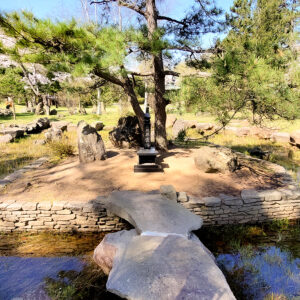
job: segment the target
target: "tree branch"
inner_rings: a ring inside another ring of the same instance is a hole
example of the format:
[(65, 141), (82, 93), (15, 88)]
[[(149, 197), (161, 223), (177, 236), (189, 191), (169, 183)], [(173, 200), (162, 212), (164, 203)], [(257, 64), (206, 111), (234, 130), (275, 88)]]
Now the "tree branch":
[(125, 7), (129, 9), (133, 10), (143, 16), (145, 16), (145, 12), (136, 5), (133, 3), (128, 3), (127, 1), (119, 0), (104, 0), (100, 1), (91, 1), (90, 4), (98, 4), (102, 5), (104, 4), (108, 4), (112, 2), (117, 2), (118, 5), (121, 6)]
[(166, 70), (164, 71), (165, 75), (170, 75), (178, 77), (180, 76), (180, 73), (174, 71), (168, 70)]
[(135, 76), (146, 77), (150, 76), (154, 76), (154, 73), (143, 73), (145, 74), (135, 72), (131, 72), (130, 75)]
[(216, 53), (216, 50), (214, 49), (205, 49), (207, 50), (201, 49), (194, 49), (188, 46), (171, 46), (169, 47), (168, 47), (164, 50), (176, 50), (188, 52), (194, 53), (211, 54)]
[(185, 25), (187, 24), (185, 22), (170, 18), (171, 17), (163, 16), (158, 16), (157, 19), (159, 20), (163, 20), (179, 24), (184, 26)]
[(94, 74), (99, 77), (105, 80), (120, 86), (123, 88), (124, 88), (125, 82), (122, 81), (116, 77), (104, 71), (99, 68), (95, 68), (94, 70)]
[(35, 89), (33, 84), (30, 79), (29, 74), (25, 67), (24, 67), (23, 63), (20, 63), (20, 65), (23, 71), (25, 77), (26, 77), (30, 87), (35, 95), (35, 96), (39, 97), (37, 96), (40, 96), (39, 91), (36, 89)]

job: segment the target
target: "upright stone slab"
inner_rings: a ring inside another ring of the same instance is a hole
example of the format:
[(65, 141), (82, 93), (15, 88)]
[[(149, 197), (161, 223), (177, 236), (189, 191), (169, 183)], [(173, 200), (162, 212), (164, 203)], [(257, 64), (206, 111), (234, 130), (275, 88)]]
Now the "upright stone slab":
[(80, 163), (81, 162), (85, 163), (90, 162), (97, 160), (105, 160), (107, 157), (104, 143), (101, 136), (99, 135), (94, 127), (92, 127), (84, 121), (79, 121), (77, 130), (78, 140), (78, 146)]
[(223, 300), (230, 300), (235, 298), (230, 289), (223, 274), (217, 266), (214, 260), (200, 244), (182, 237), (169, 235), (165, 237), (155, 236), (129, 236), (129, 240), (124, 247), (118, 248), (110, 274), (106, 285), (107, 290), (124, 298), (134, 300), (155, 300), (159, 299), (168, 300), (182, 299), (187, 300), (210, 300), (214, 299)]
[(202, 219), (189, 211), (181, 205), (173, 201), (166, 199), (158, 194), (149, 194), (136, 191), (114, 191), (109, 197), (104, 204), (109, 211), (126, 220), (136, 228), (137, 232), (142, 234), (142, 235), (155, 234), (164, 236), (170, 234), (188, 237), (191, 231), (199, 229), (203, 223)]

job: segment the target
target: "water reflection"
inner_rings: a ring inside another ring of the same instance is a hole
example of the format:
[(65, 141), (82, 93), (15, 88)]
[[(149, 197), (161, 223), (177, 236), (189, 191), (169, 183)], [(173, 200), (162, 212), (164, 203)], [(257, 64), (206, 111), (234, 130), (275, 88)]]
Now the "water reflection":
[(19, 300), (23, 299), (38, 300), (40, 299), (45, 300), (50, 299), (44, 289), (44, 284), (45, 278), (49, 278), (58, 279), (58, 273), (62, 271), (71, 271), (71, 270), (79, 272), (83, 269), (85, 263), (81, 258), (73, 257), (35, 257), (31, 258), (17, 257), (0, 257), (0, 300), (10, 300), (16, 298)]
[(253, 250), (248, 245), (247, 249), (241, 248), (240, 252), (236, 254), (221, 254), (217, 257), (217, 261), (225, 271), (228, 277), (232, 277), (231, 279), (232, 283), (240, 285), (243, 297), (243, 299), (255, 299), (260, 300), (272, 294), (279, 295), (283, 295), (289, 299), (295, 297), (300, 296), (300, 258), (293, 259), (288, 252), (280, 249), (274, 246)]
[(6, 234), (0, 233), (0, 300), (94, 300), (98, 299), (105, 300), (121, 299), (120, 298), (107, 292), (105, 288), (107, 277), (93, 261), (91, 257), (94, 249), (102, 239), (105, 234), (64, 234), (42, 233), (38, 234), (20, 233)]

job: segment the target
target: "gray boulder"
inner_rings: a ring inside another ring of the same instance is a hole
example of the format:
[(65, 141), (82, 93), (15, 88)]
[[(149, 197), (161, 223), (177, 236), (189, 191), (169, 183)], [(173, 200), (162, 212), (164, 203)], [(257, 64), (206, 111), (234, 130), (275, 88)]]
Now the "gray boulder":
[(93, 124), (91, 125), (98, 131), (99, 131), (103, 130), (104, 126), (103, 122), (99, 121), (98, 121)]
[(58, 129), (56, 129), (50, 128), (45, 134), (45, 139), (47, 142), (52, 141), (58, 141), (58, 140), (62, 139), (62, 130)]
[(161, 195), (165, 197), (170, 200), (177, 202), (177, 193), (174, 187), (175, 186), (169, 185), (161, 185), (160, 187), (160, 191)]
[(199, 229), (203, 223), (202, 218), (194, 214), (175, 201), (169, 201), (159, 194), (144, 193), (136, 191), (114, 191), (104, 202), (104, 206), (112, 213), (126, 220), (134, 226), (138, 233), (147, 234), (156, 234), (163, 235), (174, 234), (188, 237), (191, 231)]
[(91, 162), (95, 160), (105, 160), (107, 157), (104, 143), (102, 139), (101, 135), (99, 135), (94, 127), (92, 127), (84, 121), (79, 121), (77, 131), (78, 140), (78, 144), (79, 156), (80, 162), (86, 163)]
[(127, 241), (119, 244), (113, 263), (113, 267), (109, 275), (106, 287), (108, 291), (114, 293), (123, 298), (134, 300), (155, 300), (159, 299), (170, 300), (178, 299), (193, 300), (209, 300), (213, 299), (224, 300), (231, 300), (235, 299), (224, 276), (216, 264), (213, 258), (202, 245), (200, 241), (199, 242), (187, 239), (182, 237), (171, 235), (165, 237), (157, 236), (135, 236), (129, 235)]
[(34, 143), (34, 144), (39, 145), (45, 145), (46, 144), (46, 140), (42, 139), (37, 139), (39, 140), (35, 140)]
[(300, 147), (300, 130), (298, 130), (292, 133), (291, 134), (291, 142), (292, 144), (297, 146)]
[(188, 123), (187, 125), (186, 121), (179, 119), (177, 119), (174, 123), (172, 128), (172, 132), (173, 138), (177, 138), (179, 134), (180, 133), (184, 131), (188, 128)]
[(178, 118), (174, 115), (170, 114), (167, 115), (166, 124), (166, 128), (173, 127), (174, 124), (177, 119)]
[(211, 147), (213, 146), (202, 146), (198, 151), (194, 159), (195, 164), (198, 169), (204, 172), (209, 173), (215, 173), (219, 172), (224, 173), (228, 171), (233, 172), (239, 167), (238, 162), (237, 156), (231, 149), (223, 147), (217, 146)]
[(20, 138), (24, 136), (24, 131), (25, 133), (24, 129), (23, 129), (19, 127), (8, 127), (1, 131), (1, 134), (6, 135), (11, 135), (13, 139), (18, 138)]
[(275, 142), (280, 142), (289, 143), (290, 141), (290, 134), (285, 132), (276, 132), (271, 135), (271, 140)]
[(25, 130), (27, 134), (36, 134), (41, 132), (46, 129), (50, 128), (50, 120), (47, 118), (39, 118), (39, 119), (33, 122), (27, 124)]
[(57, 110), (56, 109), (52, 109), (50, 112), (50, 115), (57, 115)]
[(9, 109), (1, 109), (0, 107), (0, 117), (2, 117), (13, 116), (13, 112)]
[(201, 132), (204, 131), (206, 131), (214, 129), (214, 124), (208, 123), (197, 123), (196, 125), (196, 129)]
[(129, 230), (131, 231), (124, 230), (106, 235), (99, 245), (98, 245), (94, 251), (93, 259), (101, 268), (106, 275), (108, 275), (112, 268), (115, 257), (118, 249), (123, 250), (128, 244), (133, 236), (137, 236), (137, 233), (135, 229)]
[(53, 130), (61, 130), (62, 132), (67, 131), (68, 126), (70, 123), (71, 122), (63, 121), (57, 121), (55, 122), (51, 122), (51, 126)]
[[(113, 145), (118, 148), (137, 148), (143, 146), (142, 133), (139, 127), (138, 120), (136, 116), (126, 116), (128, 117), (123, 117), (119, 119), (118, 124), (118, 126), (111, 131), (109, 133), (109, 138)], [(104, 128), (107, 129), (107, 127)]]
[(6, 134), (1, 136), (0, 137), (0, 143), (9, 143), (14, 141), (14, 139), (10, 134)]
[(41, 102), (37, 104), (35, 108), (35, 114), (38, 115), (43, 115), (45, 113), (43, 107), (44, 106), (42, 102)]

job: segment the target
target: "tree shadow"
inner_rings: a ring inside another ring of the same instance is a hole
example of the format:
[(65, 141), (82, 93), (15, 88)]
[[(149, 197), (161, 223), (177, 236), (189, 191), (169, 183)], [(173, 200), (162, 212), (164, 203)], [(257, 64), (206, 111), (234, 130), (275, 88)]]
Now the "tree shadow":
[(120, 154), (119, 152), (113, 151), (108, 151), (106, 152), (107, 154), (107, 158), (112, 158)]

